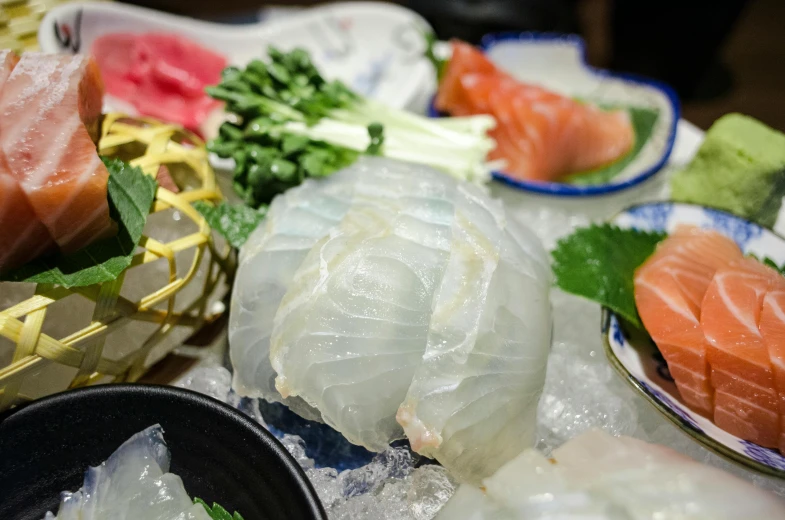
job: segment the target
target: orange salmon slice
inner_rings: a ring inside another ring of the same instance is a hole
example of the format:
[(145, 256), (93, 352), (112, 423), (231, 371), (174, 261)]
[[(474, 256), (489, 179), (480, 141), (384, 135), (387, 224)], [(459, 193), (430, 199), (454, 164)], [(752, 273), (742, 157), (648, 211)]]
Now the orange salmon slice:
[[(0, 273), (18, 267), (43, 254), (54, 250), (56, 246), (45, 226), (41, 223), (16, 179), (11, 173), (4, 155), (0, 151), (0, 245)], [(13, 52), (4, 49), (0, 54), (0, 91), (1, 93), (7, 80), (20, 58)]]
[(708, 345), (701, 323), (701, 303), (717, 269), (743, 256), (741, 251), (733, 241), (716, 232), (702, 230), (689, 226), (679, 228), (660, 244), (654, 254), (637, 269), (634, 280), (636, 306), (645, 327), (663, 355), (684, 401), (695, 410), (710, 417), (714, 414), (713, 398), (714, 392), (711, 382), (711, 374), (707, 354)]
[(778, 409), (781, 418), (780, 423), (780, 437), (778, 447), (781, 453), (785, 454), (785, 288), (778, 288), (768, 293), (764, 299), (759, 328), (763, 336), (774, 372), (774, 379), (777, 392)]
[(98, 156), (95, 145), (102, 106), (103, 88), (97, 66), (92, 59), (82, 55), (71, 56), (27, 53), (20, 60), (8, 78), (0, 95), (0, 143), (11, 173), (20, 185), (38, 218), (63, 253), (71, 253), (94, 241), (116, 233), (116, 226), (110, 217), (107, 195), (108, 172)]
[(497, 148), (489, 156), (489, 160), (506, 160), (505, 172), (522, 179), (552, 181), (571, 173), (592, 170), (614, 162), (630, 152), (635, 143), (635, 134), (628, 114), (625, 110), (604, 111), (593, 105), (581, 103), (543, 88), (518, 81), (499, 69), (479, 50), (468, 44), (454, 41), (452, 45), (453, 53), (439, 87), (435, 103), (437, 109), (458, 116), (489, 114), (497, 120), (497, 126), (490, 135), (497, 140)]
[(712, 368), (712, 383), (718, 393), (722, 392), (724, 400), (715, 404), (715, 423), (738, 437), (769, 447), (778, 447), (780, 437), (780, 412), (777, 403), (778, 397), (770, 354), (760, 326), (765, 297), (769, 291), (783, 287), (784, 283), (779, 273), (750, 258), (742, 258), (718, 270), (705, 296), (702, 306), (701, 323), (710, 345), (708, 352), (709, 362)]

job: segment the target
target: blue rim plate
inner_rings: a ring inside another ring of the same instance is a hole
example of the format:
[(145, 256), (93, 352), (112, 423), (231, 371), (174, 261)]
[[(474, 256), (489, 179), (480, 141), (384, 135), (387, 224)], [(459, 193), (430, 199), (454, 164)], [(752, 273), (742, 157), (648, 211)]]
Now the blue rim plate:
[[(506, 33), (486, 34), (479, 47), (500, 67), (523, 81), (540, 85), (554, 90), (604, 103), (655, 108), (659, 110), (659, 117), (652, 135), (639, 154), (611, 183), (583, 186), (561, 183), (519, 180), (501, 171), (492, 172), (493, 178), (517, 188), (535, 193), (566, 197), (596, 196), (612, 193), (638, 185), (651, 177), (665, 166), (673, 149), (680, 112), (678, 96), (670, 86), (658, 81), (637, 76), (594, 68), (587, 63), (585, 43), (579, 36), (547, 33)], [(435, 96), (429, 104), (428, 116), (441, 117), (434, 105)]]
[[(749, 469), (780, 478), (785, 478), (785, 457), (776, 450), (765, 448), (732, 435), (719, 428), (709, 419), (691, 410), (682, 400), (670, 374), (666, 363), (651, 339), (625, 324), (622, 319), (609, 309), (603, 307), (602, 320), (602, 333), (606, 354), (611, 364), (623, 378), (645, 397), (652, 405), (681, 430), (709, 450)], [(657, 202), (633, 206), (622, 211), (611, 221), (622, 228), (630, 228), (648, 231), (672, 231), (680, 224), (690, 224), (707, 229), (713, 229), (733, 239), (744, 252), (770, 258), (779, 264), (785, 263), (785, 239), (765, 228), (726, 212), (695, 205), (667, 202)]]

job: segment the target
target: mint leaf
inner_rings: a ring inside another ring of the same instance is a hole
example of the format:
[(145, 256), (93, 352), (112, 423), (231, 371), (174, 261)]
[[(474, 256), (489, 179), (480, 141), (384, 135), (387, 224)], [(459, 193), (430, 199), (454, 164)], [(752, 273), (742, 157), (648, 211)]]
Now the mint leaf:
[(556, 277), (556, 285), (564, 291), (589, 299), (609, 308), (637, 327), (643, 328), (636, 309), (634, 295), (634, 272), (654, 251), (658, 243), (667, 236), (663, 233), (652, 233), (620, 228), (607, 224), (576, 230), (573, 234), (560, 240), (552, 253), (553, 259), (553, 270)]
[(651, 136), (655, 125), (659, 117), (659, 111), (645, 108), (628, 108), (635, 136), (635, 143), (632, 149), (628, 154), (611, 164), (596, 170), (572, 174), (565, 178), (564, 182), (576, 185), (595, 185), (608, 183), (635, 159)]
[(257, 210), (243, 204), (231, 204), (224, 202), (215, 207), (203, 201), (197, 201), (193, 206), (207, 221), (211, 228), (223, 236), (234, 248), (240, 248), (264, 218), (268, 208), (264, 205)]
[(2, 276), (0, 280), (5, 281), (56, 284), (67, 288), (93, 285), (114, 280), (130, 265), (137, 245), (140, 241), (145, 224), (156, 193), (157, 183), (152, 177), (144, 174), (140, 169), (116, 159), (102, 158), (109, 171), (108, 194), (111, 217), (118, 225), (118, 233), (113, 237), (96, 242), (70, 255), (56, 255), (35, 260)]
[(212, 508), (207, 505), (201, 498), (194, 498), (194, 503), (202, 505), (212, 520), (244, 520), (242, 516), (236, 511), (232, 516), (225, 508), (214, 502)]

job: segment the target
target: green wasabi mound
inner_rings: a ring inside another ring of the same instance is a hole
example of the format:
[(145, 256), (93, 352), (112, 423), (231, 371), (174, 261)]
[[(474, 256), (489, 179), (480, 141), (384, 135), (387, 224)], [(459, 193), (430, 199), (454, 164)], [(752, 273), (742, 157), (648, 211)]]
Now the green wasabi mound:
[(726, 210), (770, 228), (775, 224), (785, 191), (785, 135), (750, 117), (739, 114), (728, 114), (717, 120), (707, 132), (705, 140), (692, 162), (683, 170), (675, 174), (671, 182), (672, 200), (699, 204)]

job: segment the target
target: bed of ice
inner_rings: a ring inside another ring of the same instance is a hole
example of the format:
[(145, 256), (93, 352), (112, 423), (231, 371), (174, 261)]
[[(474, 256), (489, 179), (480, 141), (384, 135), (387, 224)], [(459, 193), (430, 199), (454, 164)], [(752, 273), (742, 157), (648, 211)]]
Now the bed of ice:
[[(706, 450), (665, 419), (615, 373), (605, 358), (600, 331), (600, 307), (554, 289), (552, 296), (554, 311), (554, 335), (546, 382), (538, 413), (538, 448), (546, 454), (567, 440), (591, 428), (597, 427), (615, 435), (627, 435), (668, 446), (701, 462), (721, 468), (785, 497), (785, 488), (781, 481), (756, 474), (733, 464)], [(392, 447), (361, 468), (340, 471), (329, 467), (318, 467), (306, 454), (307, 445), (297, 435), (283, 435), (281, 440), (302, 466), (314, 485), (330, 517), (334, 519), (384, 518), (425, 520), (432, 518), (454, 491), (456, 484), (441, 467), (421, 461), (405, 447)], [(666, 198), (667, 170), (641, 186), (614, 195), (589, 199), (561, 199), (531, 195), (494, 183), (492, 189), (494, 195), (501, 198), (520, 220), (536, 231), (548, 249), (552, 249), (559, 238), (592, 221), (606, 220), (625, 207), (635, 203)], [(264, 424), (259, 408), (240, 401), (230, 392), (231, 375), (226, 368), (215, 364), (196, 369), (177, 384), (203, 392), (236, 405)], [(677, 150), (673, 163), (684, 164), (695, 148)]]

